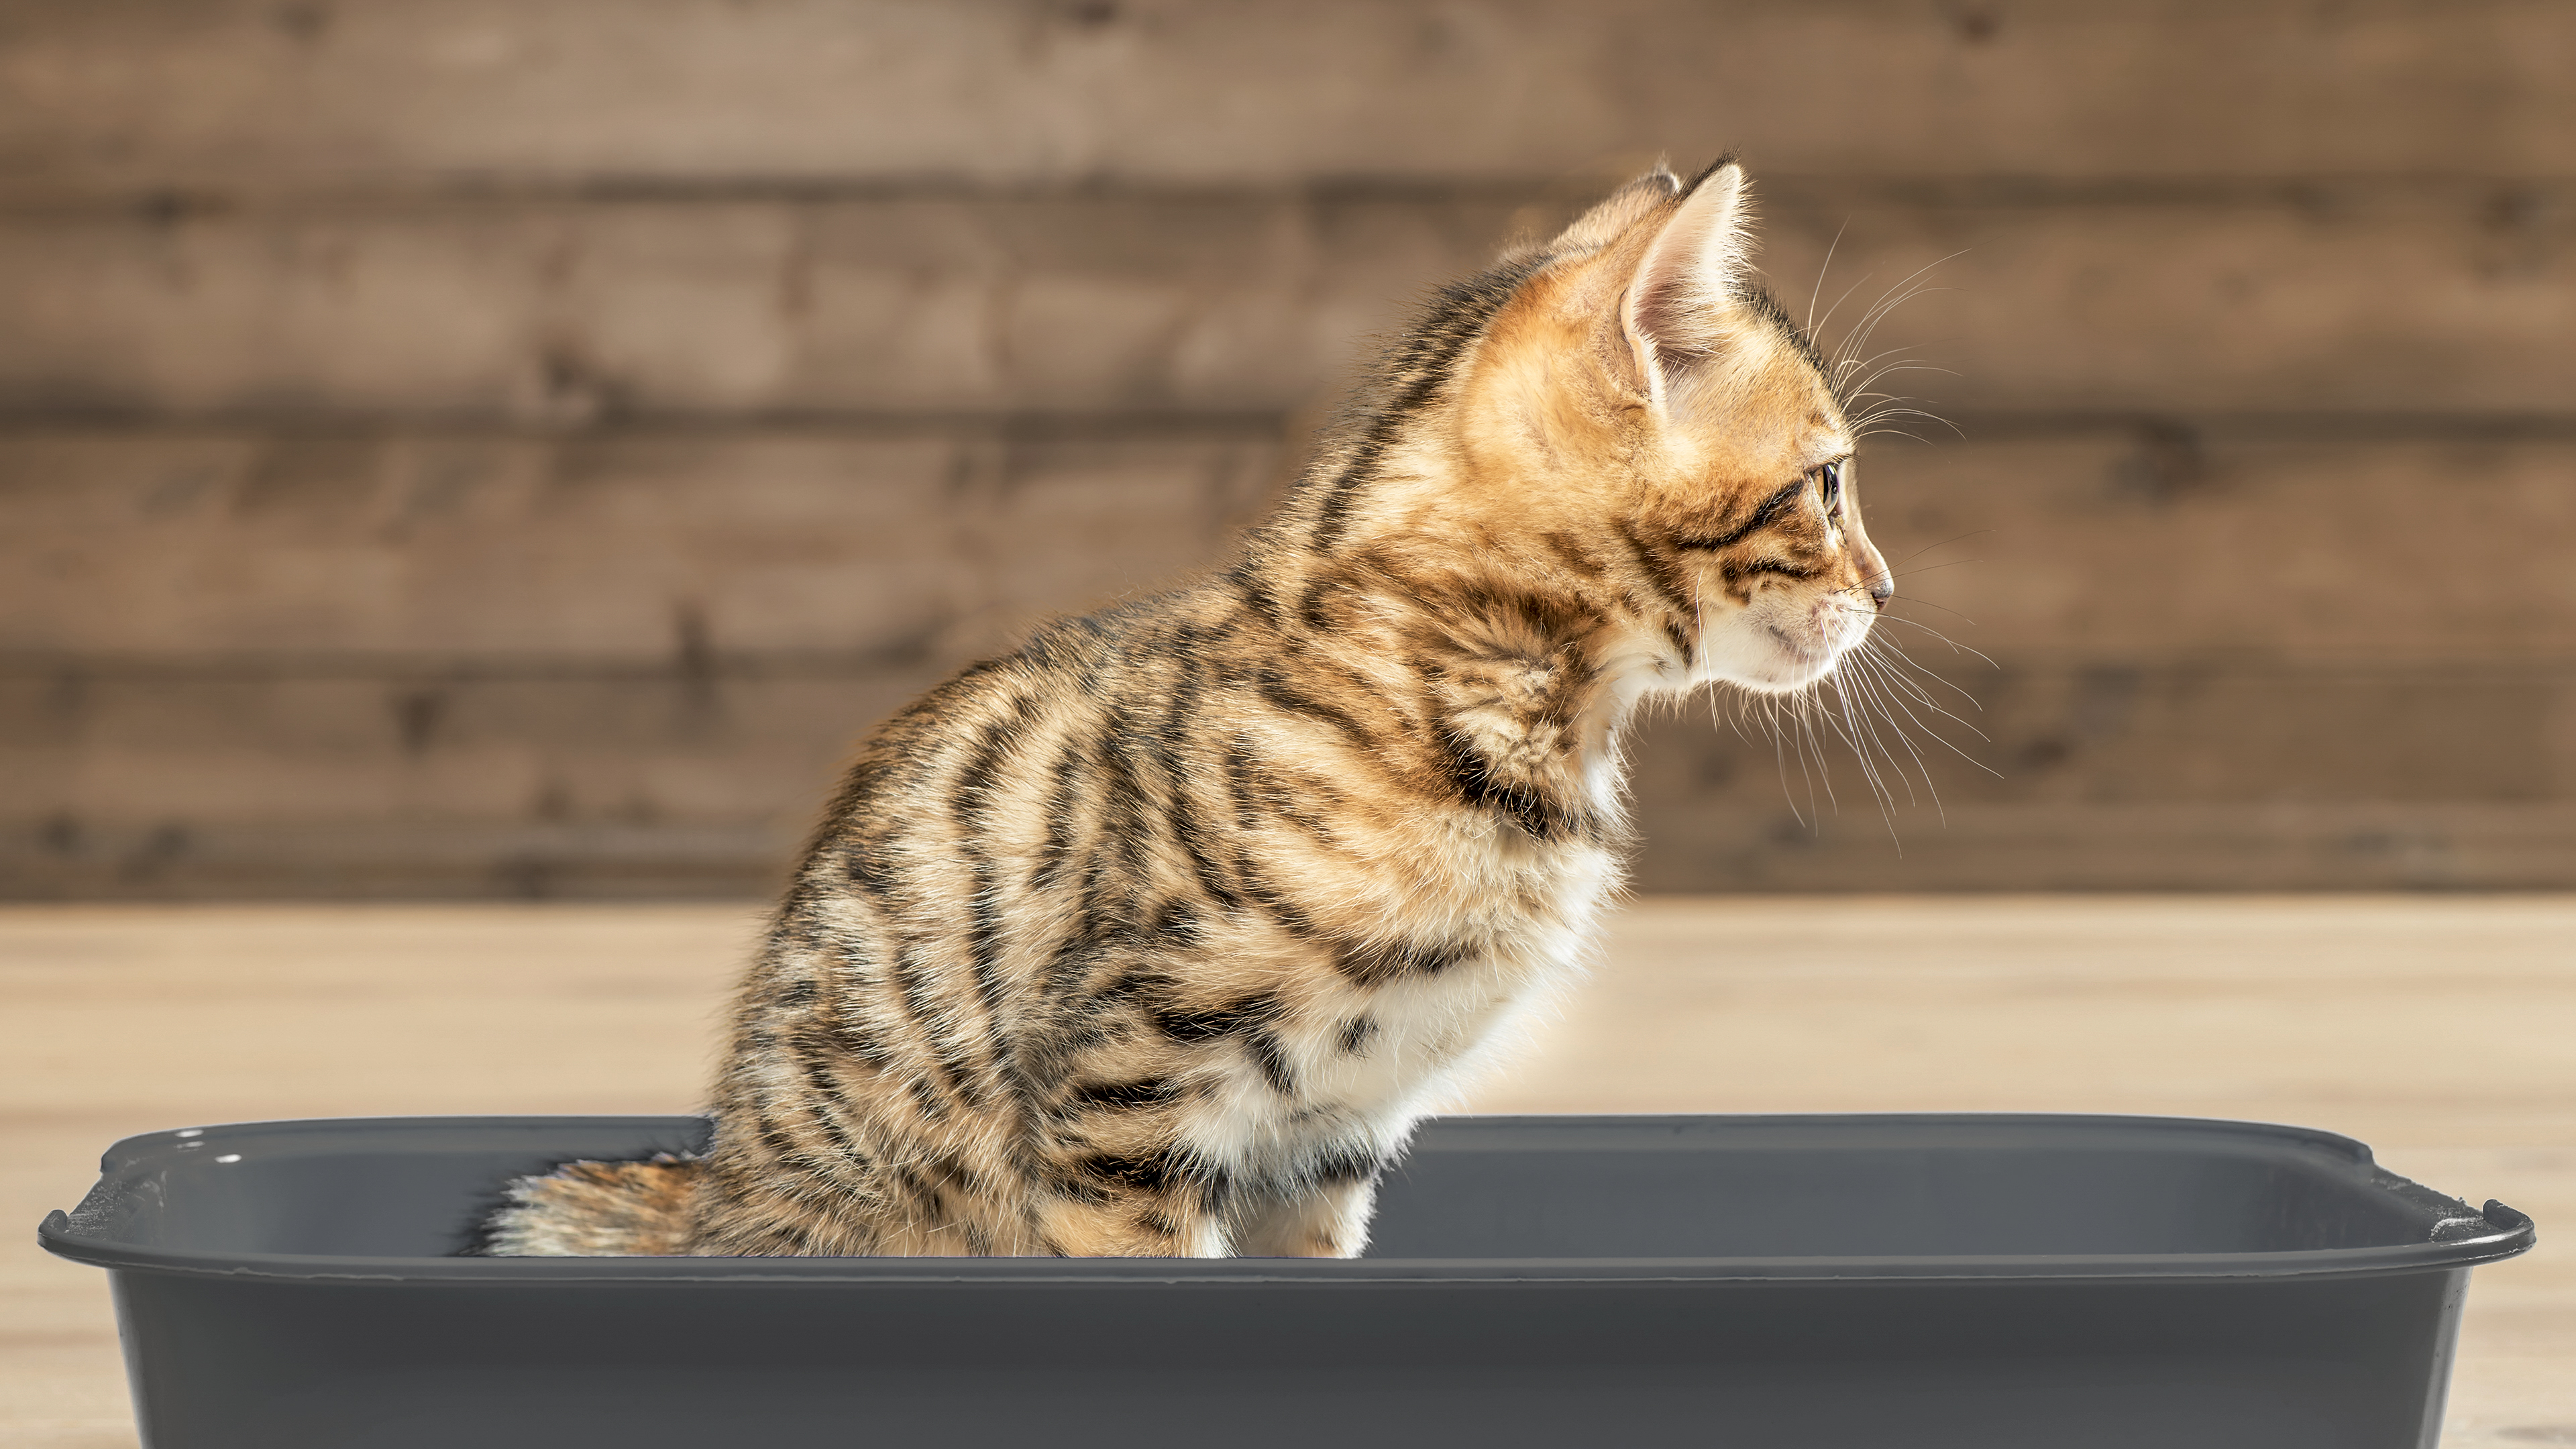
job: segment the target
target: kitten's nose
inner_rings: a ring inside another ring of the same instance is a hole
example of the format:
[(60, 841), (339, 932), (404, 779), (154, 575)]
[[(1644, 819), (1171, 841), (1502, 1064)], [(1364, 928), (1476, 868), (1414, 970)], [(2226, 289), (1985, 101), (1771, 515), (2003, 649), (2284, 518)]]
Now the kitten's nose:
[(1892, 578), (1883, 570), (1871, 578), (1868, 590), (1876, 605), (1883, 608), (1892, 596), (1894, 591)]

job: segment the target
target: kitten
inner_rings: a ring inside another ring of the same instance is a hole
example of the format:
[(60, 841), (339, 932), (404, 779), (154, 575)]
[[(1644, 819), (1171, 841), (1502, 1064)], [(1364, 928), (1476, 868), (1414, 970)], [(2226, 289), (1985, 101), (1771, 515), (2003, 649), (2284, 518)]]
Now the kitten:
[(1660, 168), (1621, 189), (1558, 236), (1440, 294), (1276, 513), (1251, 531), (1231, 569), (1174, 593), (1044, 629), (1018, 652), (972, 666), (878, 729), (832, 802), (738, 996), (704, 1157), (571, 1165), (512, 1184), (484, 1248), (498, 1254), (1355, 1255), (1365, 1246), (1375, 1182), (1416, 1123), (1531, 1005), (1579, 973), (1625, 848), (1619, 730), (1641, 699), (1721, 682), (1770, 693), (1812, 684), (1865, 635), (1892, 586), (1862, 527), (1851, 480), (1854, 431), (1808, 340), (1749, 279), (1746, 177), (1725, 161), (1686, 184)]

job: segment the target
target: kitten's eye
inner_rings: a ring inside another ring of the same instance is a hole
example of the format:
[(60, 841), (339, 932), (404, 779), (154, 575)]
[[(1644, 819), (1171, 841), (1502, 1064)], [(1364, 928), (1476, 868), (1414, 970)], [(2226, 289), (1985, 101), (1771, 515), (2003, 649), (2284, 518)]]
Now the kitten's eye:
[(1830, 516), (1838, 512), (1841, 499), (1842, 480), (1840, 462), (1825, 464), (1816, 471), (1821, 505), (1825, 513)]

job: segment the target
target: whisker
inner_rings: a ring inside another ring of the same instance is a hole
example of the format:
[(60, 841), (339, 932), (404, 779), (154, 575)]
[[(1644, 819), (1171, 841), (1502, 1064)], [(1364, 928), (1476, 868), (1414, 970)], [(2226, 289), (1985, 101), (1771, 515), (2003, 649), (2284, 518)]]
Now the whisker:
[[(1928, 736), (1974, 767), (2000, 780), (2000, 773), (1969, 755), (1918, 716), (1899, 699), (1892, 703)], [(1986, 743), (1992, 743), (1991, 738), (1971, 723), (1931, 702), (1929, 697), (1917, 692), (1914, 697), (1928, 708), (1958, 723)], [(1892, 684), (1903, 684), (1900, 676), (1884, 673), (1882, 677)], [(1872, 660), (1865, 663), (1884, 670), (1884, 662)]]
[[(1879, 397), (1880, 401), (1860, 410), (1858, 417), (1853, 420), (1856, 426), (1871, 426), (1893, 418), (1918, 417), (1942, 423), (1964, 438), (1964, 431), (1949, 420), (1925, 408), (1909, 406), (1915, 399), (1904, 395), (1871, 393), (1862, 395)], [(1906, 370), (1948, 371), (1926, 367)]]
[[(1925, 565), (1922, 569), (1907, 569), (1901, 574), (1891, 569), (1866, 575), (1861, 583), (1836, 591), (1850, 596), (1855, 602), (1848, 606), (1870, 614), (1883, 615), (1885, 610), (1898, 604), (1917, 605), (1951, 613), (1966, 624), (1973, 625), (1977, 622), (1960, 610), (1911, 594), (1892, 594), (1883, 607), (1874, 605), (1862, 610), (1858, 603), (1860, 597), (1870, 586), (1883, 581), (1891, 583), (1898, 579), (1948, 565)], [(1958, 560), (1954, 563), (1978, 563), (1984, 560)], [(1919, 621), (1901, 620), (1912, 624)]]
[[(1941, 824), (1946, 827), (1946, 806), (1939, 795), (1929, 767), (1911, 738), (1888, 710), (1890, 701), (1874, 686), (1869, 692), (1873, 702), (1887, 720), (1891, 731), (1904, 746), (1923, 779), (1925, 790), (1931, 799)], [(1863, 677), (1868, 678), (1867, 670), (1877, 667), (1876, 662), (1864, 657), (1856, 661), (1864, 667)], [(1938, 735), (1916, 718), (1915, 723), (1937, 739)], [(1896, 710), (1904, 710), (1903, 702), (1896, 701)], [(1910, 719), (1914, 718), (1910, 711), (1905, 711)]]
[(1843, 302), (1875, 275), (1875, 271), (1865, 274), (1838, 296), (1836, 303), (1829, 306), (1823, 319), (1814, 323), (1809, 330), (1812, 336), (1830, 323)]
[(1713, 727), (1722, 723), (1736, 734), (1739, 740), (1748, 745), (1753, 742), (1744, 732), (1740, 710), (1727, 709), (1721, 717), (1720, 706), (1721, 692), (1713, 690), (1707, 692)]
[(1912, 357), (1900, 355), (1903, 349), (1889, 349), (1870, 358), (1847, 364), (1850, 370), (1871, 369), (1855, 383), (1848, 384), (1851, 397), (1860, 398), (1872, 395), (1868, 390), (1880, 378), (1906, 372), (1929, 372), (1952, 376), (1961, 375), (1957, 370)]
[[(1892, 835), (1894, 826), (1891, 812), (1895, 798), (1870, 751), (1874, 745), (1881, 754), (1888, 753), (1864, 710), (1856, 717), (1852, 705), (1858, 691), (1858, 679), (1844, 679), (1838, 671), (1827, 678), (1832, 681), (1843, 724), (1837, 730), (1852, 748), (1880, 806)], [(1911, 780), (1900, 777), (1906, 789), (1909, 804), (1915, 803)], [(1893, 755), (1888, 755), (1890, 765), (1894, 764)]]
[[(1973, 647), (1960, 644), (1932, 625), (1916, 620), (1885, 613), (1873, 615), (1866, 607), (1854, 605), (1838, 605), (1837, 607), (1857, 616), (1871, 618), (1880, 623), (1899, 624), (1918, 629), (1957, 652), (1977, 654)], [(1980, 654), (1990, 665), (1995, 662)]]
[(1802, 814), (1798, 807), (1796, 789), (1790, 785), (1786, 771), (1787, 751), (1790, 747), (1789, 732), (1783, 729), (1778, 700), (1767, 696), (1768, 714), (1785, 799), (1798, 825), (1811, 831), (1820, 828), (1820, 820), (1810, 820), (1815, 813), (1812, 780), (1806, 778), (1806, 764), (1802, 745), (1798, 750), (1801, 778), (1807, 782), (1808, 810)]
[(1807, 313), (1807, 330), (1812, 338), (1816, 329), (1815, 306), (1821, 292), (1821, 288), (1842, 235), (1846, 232), (1850, 221), (1848, 215), (1839, 227), (1820, 266), (1815, 285), (1811, 292), (1810, 304)]
[[(1834, 366), (1834, 379), (1838, 384), (1849, 385), (1855, 374), (1863, 371), (1868, 365), (1856, 359), (1839, 360)], [(1871, 318), (1851, 340), (1856, 348), (1866, 346), (1877, 328), (1889, 314), (1883, 313)], [(1874, 373), (1861, 379), (1862, 387), (1875, 380), (1879, 374)], [(1898, 300), (1912, 300), (1910, 296)]]
[(1923, 285), (1884, 297), (1863, 316), (1835, 362), (1838, 379), (1857, 367), (1867, 365), (1859, 360), (1861, 349), (1867, 346), (1877, 327), (1898, 308), (1919, 296), (1952, 290), (1948, 288)]
[(1893, 566), (1900, 567), (1918, 557), (1935, 549), (1954, 543), (1993, 532), (1992, 528), (1974, 530), (1919, 548)]
[(1964, 439), (1969, 432), (1926, 407), (1872, 407), (1854, 421), (1858, 428), (1874, 428), (1892, 418), (1921, 418), (1926, 423), (1938, 423)]
[(1924, 566), (1920, 568), (1908, 570), (1905, 574), (1899, 575), (1890, 574), (1890, 577), (1910, 577), (1925, 572), (1935, 571), (1950, 567), (1982, 563), (1988, 560), (1974, 559), (1950, 560)]
[[(1913, 746), (1877, 698), (1875, 689), (1866, 677), (1856, 673), (1851, 677), (1852, 695), (1861, 705), (1860, 720), (1872, 743), (1887, 762), (1887, 772), (1894, 774), (1906, 793), (1909, 808), (1919, 808), (1923, 797), (1917, 794), (1913, 777), (1905, 768), (1905, 764), (1888, 745), (1878, 726), (1883, 720), (1909, 755), (1915, 754)], [(1894, 820), (1892, 792), (1882, 796), (1882, 817), (1900, 858), (1904, 849)], [(1938, 811), (1941, 805), (1925, 771), (1923, 785)], [(1916, 760), (1916, 771), (1922, 770), (1919, 755)]]
[(1921, 628), (1931, 628), (1921, 621), (1886, 612), (1900, 605), (1929, 608), (1952, 614), (1964, 625), (1973, 626), (1977, 623), (1975, 619), (1954, 608), (1912, 595), (1894, 595), (1883, 610), (1876, 610), (1856, 604), (1845, 606), (1863, 614), (1874, 614), (1879, 617)]
[(1814, 773), (1809, 782), (1811, 810), (1815, 810), (1821, 823), (1822, 810), (1816, 810), (1814, 792), (1821, 784), (1825, 805), (1839, 813), (1839, 801), (1831, 782), (1829, 764), (1823, 746), (1823, 738), (1816, 728), (1817, 709), (1813, 684), (1793, 695), (1796, 706), (1793, 717), (1799, 731), (1802, 770), (1807, 766), (1807, 744), (1815, 746)]
[(1910, 427), (1895, 426), (1897, 422), (1914, 419), (1936, 424), (1951, 432), (1955, 438), (1966, 439), (1966, 433), (1953, 422), (1927, 410), (1911, 408), (1888, 408), (1853, 422), (1855, 437), (1887, 435), (1921, 439)]
[(1924, 265), (1895, 283), (1864, 316), (1862, 322), (1856, 325), (1856, 331), (1863, 332), (1877, 319), (1912, 297), (1926, 290), (1945, 290), (1916, 285), (1898, 295), (1901, 289), (1906, 289), (1935, 268), (1966, 253), (1966, 249), (1961, 249)]
[[(1964, 432), (1938, 414), (1926, 409), (1907, 405), (1914, 399), (1900, 395), (1882, 395), (1884, 400), (1863, 410), (1857, 421), (1859, 425), (1870, 425), (1893, 418), (1913, 416), (1941, 422), (1964, 436)], [(1925, 367), (1906, 370), (1943, 371), (1948, 370)]]
[(1939, 704), (1918, 684), (1899, 671), (1909, 669), (1959, 695), (1968, 707), (1983, 713), (1983, 706), (1968, 691), (1908, 658), (1889, 640), (1865, 641), (1878, 647), (1886, 657), (1872, 657), (1872, 664), (1891, 682), (1928, 708), (1940, 712), (1991, 744), (1991, 739), (1978, 727)]
[[(1941, 803), (1928, 771), (1912, 741), (1888, 709), (1877, 684), (1864, 668), (1856, 668), (1849, 681), (1865, 708), (1864, 719), (1871, 715), (1882, 721), (1914, 760), (1917, 772), (1921, 773), (1925, 790), (1939, 812)], [(1892, 770), (1906, 787), (1909, 805), (1918, 805), (1913, 779), (1886, 744), (1873, 723), (1870, 729), (1871, 736)], [(1856, 649), (1851, 661), (1856, 665), (1867, 665)]]
[[(1953, 639), (1940, 630), (1920, 621), (1882, 614), (1878, 617), (1883, 621), (1903, 624), (1920, 629), (1948, 647), (1954, 652), (1972, 655), (1999, 671), (2001, 666), (1989, 656), (1971, 646), (1967, 646)], [(1893, 640), (1882, 641), (1891, 649), (1896, 647)], [(1915, 663), (1908, 657), (1908, 664)]]

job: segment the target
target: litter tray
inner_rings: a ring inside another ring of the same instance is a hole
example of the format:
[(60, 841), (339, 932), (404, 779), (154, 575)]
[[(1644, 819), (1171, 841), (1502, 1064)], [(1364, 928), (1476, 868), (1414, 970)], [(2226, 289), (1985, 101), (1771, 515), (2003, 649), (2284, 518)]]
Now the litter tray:
[(2145, 1449), (2417, 1449), (2434, 1444), (2469, 1269), (2532, 1247), (2531, 1220), (2493, 1201), (2482, 1212), (2376, 1168), (2362, 1144), (2316, 1131), (2242, 1123), (2115, 1117), (2112, 1116), (1470, 1117), (1433, 1120), (1384, 1184), (1370, 1252), (1363, 1259), (481, 1259), (454, 1255), (502, 1180), (569, 1158), (619, 1158), (698, 1146), (706, 1124), (689, 1118), (486, 1118), (305, 1121), (166, 1131), (117, 1143), (81, 1207), (39, 1230), (51, 1251), (110, 1270), (143, 1438), (154, 1449), (815, 1445), (1565, 1446), (1738, 1445), (1764, 1449)]

